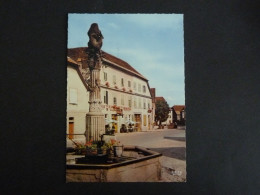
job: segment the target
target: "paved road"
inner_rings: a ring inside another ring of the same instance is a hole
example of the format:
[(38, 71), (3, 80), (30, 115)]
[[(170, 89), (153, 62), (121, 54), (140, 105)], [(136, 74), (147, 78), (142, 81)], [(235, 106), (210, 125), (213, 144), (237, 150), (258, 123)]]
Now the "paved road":
[(181, 182), (186, 181), (186, 148), (185, 129), (164, 129), (162, 130), (156, 130), (144, 132), (124, 133), (116, 133), (116, 137), (122, 144), (127, 145), (133, 145), (142, 146), (161, 153), (164, 155), (161, 157), (162, 173), (162, 182)]

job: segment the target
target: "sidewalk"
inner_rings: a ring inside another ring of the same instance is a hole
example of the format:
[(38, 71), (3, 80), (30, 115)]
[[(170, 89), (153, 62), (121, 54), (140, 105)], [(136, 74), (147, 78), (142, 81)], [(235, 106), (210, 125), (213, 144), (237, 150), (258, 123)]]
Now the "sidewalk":
[[(166, 130), (171, 130), (166, 127), (163, 129), (158, 129), (158, 126), (154, 127), (153, 129), (144, 131), (137, 131), (125, 133), (115, 133), (115, 135), (125, 134), (140, 133), (156, 132), (162, 132)], [(175, 129), (171, 129), (174, 130), (181, 130), (177, 128), (173, 128)]]

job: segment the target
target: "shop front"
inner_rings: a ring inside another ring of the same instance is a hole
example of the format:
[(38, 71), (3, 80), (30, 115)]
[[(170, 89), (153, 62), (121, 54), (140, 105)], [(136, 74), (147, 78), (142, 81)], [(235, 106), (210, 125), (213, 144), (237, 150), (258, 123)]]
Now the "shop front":
[(142, 130), (141, 127), (142, 122), (141, 119), (141, 114), (134, 114), (135, 128), (136, 131), (141, 131)]
[(111, 117), (113, 121), (117, 121), (117, 122), (112, 122), (112, 129), (115, 129), (115, 133), (118, 133), (118, 122), (118, 118), (117, 114), (112, 114), (112, 117)]

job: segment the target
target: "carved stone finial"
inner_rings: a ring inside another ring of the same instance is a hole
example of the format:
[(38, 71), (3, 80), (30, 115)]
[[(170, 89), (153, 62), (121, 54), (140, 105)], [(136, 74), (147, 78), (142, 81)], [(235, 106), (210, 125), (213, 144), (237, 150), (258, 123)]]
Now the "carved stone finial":
[(88, 32), (89, 40), (88, 45), (89, 49), (94, 49), (96, 51), (101, 49), (102, 45), (102, 39), (104, 38), (100, 30), (99, 29), (99, 28), (97, 23), (93, 23), (90, 28)]

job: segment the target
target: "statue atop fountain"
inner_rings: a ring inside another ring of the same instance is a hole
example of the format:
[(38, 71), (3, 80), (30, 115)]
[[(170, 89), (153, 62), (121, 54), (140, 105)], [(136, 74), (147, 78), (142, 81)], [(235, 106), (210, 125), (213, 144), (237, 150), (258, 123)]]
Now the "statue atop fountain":
[(88, 47), (86, 51), (88, 57), (87, 60), (88, 68), (90, 73), (90, 77), (87, 82), (89, 91), (90, 92), (89, 99), (89, 111), (86, 115), (86, 130), (85, 132), (86, 140), (100, 141), (102, 136), (105, 132), (105, 120), (101, 105), (102, 104), (100, 92), (100, 82), (101, 84), (100, 76), (100, 72), (102, 64), (102, 52), (101, 50), (103, 38), (104, 38), (99, 28), (97, 23), (93, 23), (90, 28), (88, 32), (89, 41), (88, 43)]

